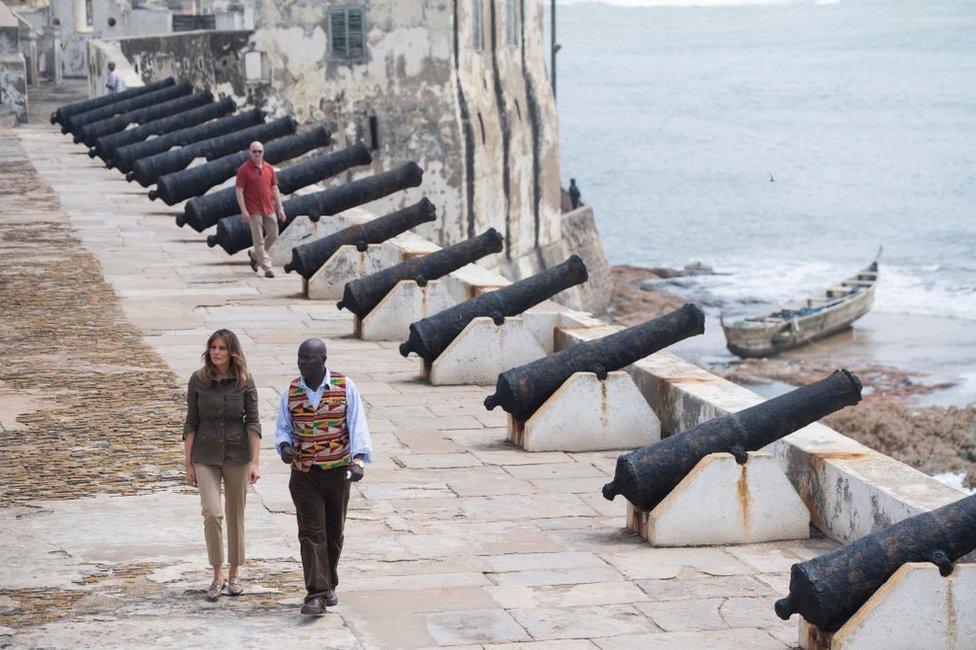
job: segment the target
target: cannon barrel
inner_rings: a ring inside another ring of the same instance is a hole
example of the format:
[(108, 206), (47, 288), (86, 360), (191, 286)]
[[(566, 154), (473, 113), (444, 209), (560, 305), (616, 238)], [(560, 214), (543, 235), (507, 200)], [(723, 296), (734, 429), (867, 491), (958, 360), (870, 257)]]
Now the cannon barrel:
[(496, 229), (490, 227), (487, 231), (477, 236), (423, 256), (409, 259), (360, 279), (347, 283), (344, 288), (343, 297), (337, 304), (338, 309), (348, 309), (360, 317), (365, 317), (401, 280), (414, 280), (423, 287), (428, 281), (437, 279), (481, 258), (502, 251), (504, 238)]
[[(240, 214), (236, 214), (222, 218), (218, 221), (215, 233), (207, 236), (206, 242), (209, 247), (221, 246), (228, 254), (232, 255), (250, 247), (253, 243), (248, 224), (243, 220)], [(286, 220), (278, 222), (279, 234), (283, 232), (301, 215), (296, 213), (286, 214)], [(319, 216), (309, 216), (311, 222), (319, 222)]]
[(485, 399), (484, 406), (490, 410), (499, 405), (519, 421), (525, 421), (575, 372), (593, 372), (602, 380), (608, 372), (617, 370), (688, 337), (702, 333), (704, 329), (704, 313), (696, 306), (690, 303), (668, 314), (595, 340), (582, 342), (549, 356), (509, 370), (498, 376), (495, 393)]
[(236, 108), (235, 102), (229, 98), (224, 98), (219, 101), (205, 104), (167, 116), (141, 123), (139, 127), (131, 128), (98, 138), (93, 149), (89, 151), (89, 156), (100, 156), (109, 168), (114, 167), (113, 159), (117, 150), (121, 147), (142, 141), (150, 136), (166, 134), (178, 129), (198, 124), (233, 113)]
[(85, 125), (102, 120), (140, 108), (157, 104), (182, 96), (191, 94), (194, 90), (189, 83), (180, 83), (133, 97), (129, 99), (111, 103), (104, 106), (70, 116), (67, 120), (67, 125), (62, 125), (62, 132), (66, 133), (71, 132), (75, 137), (75, 142), (80, 142), (81, 128)]
[(155, 138), (117, 147), (112, 158), (114, 166), (122, 172), (126, 173), (131, 171), (135, 162), (142, 158), (166, 152), (173, 147), (183, 147), (204, 140), (231, 133), (263, 123), (264, 115), (260, 109), (255, 108), (244, 112), (162, 134)]
[(930, 562), (939, 567), (941, 575), (946, 576), (952, 572), (954, 562), (976, 549), (976, 495), (972, 495), (937, 509), (908, 518), (811, 560), (792, 565), (788, 597), (775, 602), (775, 611), (784, 621), (794, 613), (799, 613), (810, 623), (829, 633), (836, 631), (904, 564), (910, 562)]
[[(230, 154), (204, 164), (162, 176), (156, 181), (156, 188), (148, 193), (151, 200), (160, 198), (169, 206), (188, 198), (201, 195), (212, 187), (221, 183), (234, 176), (237, 170), (249, 157), (249, 152), (246, 150)], [(273, 140), (264, 144), (264, 162), (272, 165), (304, 154), (319, 147), (327, 146), (331, 140), (331, 133), (327, 127), (321, 126), (305, 132)]]
[[(352, 167), (372, 163), (372, 157), (368, 146), (361, 141), (351, 147), (342, 150), (321, 155), (283, 169), (277, 172), (277, 179), (279, 190), (282, 194), (289, 194), (301, 188), (332, 177)], [(188, 225), (196, 231), (201, 232), (217, 224), (222, 218), (239, 213), (239, 207), (237, 202), (235, 188), (226, 188), (189, 200), (185, 206), (184, 213), (176, 217), (177, 226)]]
[[(96, 122), (87, 124), (81, 127), (80, 139), (85, 145), (95, 148), (99, 138), (126, 130), (131, 125), (148, 123), (160, 118), (175, 115), (185, 111), (205, 105), (213, 101), (213, 94), (209, 91), (204, 91), (174, 98), (168, 101), (137, 109)], [(89, 150), (89, 158), (100, 154), (97, 150)]]
[(182, 147), (137, 160), (132, 166), (132, 178), (145, 187), (157, 182), (160, 177), (184, 169), (196, 158), (201, 157), (211, 160), (239, 152), (255, 140), (265, 142), (294, 133), (298, 123), (291, 117), (285, 117), (274, 121), (257, 125), (201, 141)]
[(618, 457), (614, 479), (603, 487), (603, 496), (611, 501), (617, 494), (622, 494), (634, 505), (646, 511), (652, 510), (708, 453), (731, 452), (741, 464), (747, 461), (747, 451), (755, 451), (841, 408), (859, 403), (861, 394), (861, 381), (847, 370), (840, 370), (817, 382), (801, 387), (752, 407), (705, 422), (654, 444)]
[(176, 84), (172, 77), (168, 77), (162, 80), (143, 86), (131, 88), (118, 93), (112, 93), (103, 95), (90, 99), (72, 103), (59, 107), (52, 113), (50, 118), (51, 124), (65, 124), (68, 117), (141, 95)]
[[(284, 205), (286, 214), (294, 213), (315, 216), (334, 215), (354, 207), (379, 199), (408, 188), (418, 186), (422, 183), (423, 171), (415, 162), (408, 162), (396, 169), (353, 181), (341, 186), (292, 198)], [(306, 279), (310, 278), (326, 260), (319, 248), (311, 245), (292, 248), (292, 260), (283, 267), (286, 272), (297, 271)]]
[(573, 255), (565, 261), (534, 275), (497, 290), (482, 294), (410, 325), (408, 340), (399, 346), (399, 351), (405, 358), (411, 352), (415, 352), (428, 363), (432, 363), (475, 317), (491, 316), (496, 325), (501, 325), (505, 317), (517, 315), (566, 289), (585, 282), (588, 276), (586, 267), (579, 255)]

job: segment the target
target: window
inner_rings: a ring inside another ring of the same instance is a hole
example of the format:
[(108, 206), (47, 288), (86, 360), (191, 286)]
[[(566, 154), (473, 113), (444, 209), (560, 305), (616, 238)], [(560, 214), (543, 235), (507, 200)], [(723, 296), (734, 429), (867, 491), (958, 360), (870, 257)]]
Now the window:
[(364, 56), (364, 14), (362, 6), (332, 6), (329, 11), (331, 46), (331, 52), (336, 57), (349, 60), (362, 60)]
[(506, 39), (508, 45), (514, 46), (518, 44), (518, 30), (517, 13), (515, 0), (505, 0)]
[(484, 12), (483, 5), (483, 0), (472, 0), (472, 31), (475, 51), (480, 52), (484, 49), (484, 33), (483, 16)]

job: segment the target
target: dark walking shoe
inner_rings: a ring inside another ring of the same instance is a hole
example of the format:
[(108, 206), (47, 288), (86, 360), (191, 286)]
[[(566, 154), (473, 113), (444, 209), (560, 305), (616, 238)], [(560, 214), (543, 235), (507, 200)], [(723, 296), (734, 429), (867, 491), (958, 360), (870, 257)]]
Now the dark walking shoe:
[(270, 269), (267, 269), (264, 274), (266, 278), (274, 278), (275, 276), (274, 272)]
[(247, 253), (249, 259), (249, 263), (251, 268), (253, 272), (258, 273), (257, 262), (251, 250), (248, 250)]
[(226, 584), (226, 582), (221, 578), (213, 580), (206, 593), (206, 599), (211, 602), (217, 601), (221, 594)]
[(327, 592), (324, 597), (327, 606), (333, 607), (338, 605), (338, 598), (334, 590)]
[(306, 602), (301, 609), (301, 614), (311, 616), (323, 616), (326, 612), (326, 605), (322, 598), (318, 597), (315, 597)]

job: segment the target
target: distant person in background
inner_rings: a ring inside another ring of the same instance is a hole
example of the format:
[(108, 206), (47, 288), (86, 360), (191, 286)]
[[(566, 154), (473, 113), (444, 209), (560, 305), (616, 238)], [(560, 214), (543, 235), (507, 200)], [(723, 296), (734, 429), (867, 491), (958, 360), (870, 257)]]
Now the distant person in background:
[(575, 210), (579, 207), (580, 201), (580, 192), (577, 186), (574, 178), (571, 178), (568, 192), (570, 199), (571, 204), (571, 208)]
[(114, 94), (124, 90), (124, 85), (120, 78), (118, 73), (116, 70), (116, 65), (114, 61), (109, 61), (107, 65), (106, 83), (105, 86), (107, 89), (109, 94)]
[(250, 226), (253, 248), (248, 253), (252, 270), (257, 273), (259, 265), (263, 271), (266, 278), (274, 277), (268, 249), (276, 240), (279, 231), (275, 216), (283, 222), (286, 218), (274, 168), (263, 160), (264, 148), (262, 142), (256, 141), (249, 146), (249, 159), (238, 168), (236, 175), (236, 196), (242, 219)]

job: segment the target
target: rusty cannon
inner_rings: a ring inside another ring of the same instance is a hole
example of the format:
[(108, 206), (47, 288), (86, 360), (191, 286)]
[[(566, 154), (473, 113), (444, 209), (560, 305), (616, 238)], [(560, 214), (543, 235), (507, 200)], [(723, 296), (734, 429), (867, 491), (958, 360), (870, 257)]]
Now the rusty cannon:
[[(354, 181), (338, 187), (294, 197), (284, 202), (287, 224), (299, 216), (308, 216), (311, 221), (316, 222), (323, 216), (331, 216), (346, 210), (384, 197), (407, 188), (419, 186), (422, 181), (423, 172), (414, 162), (408, 162), (397, 169)], [(216, 235), (207, 236), (207, 244), (212, 247), (218, 244), (231, 255), (250, 246), (251, 238), (248, 228), (237, 215), (220, 219)], [(307, 279), (314, 273), (313, 269), (306, 277), (303, 272), (304, 266), (294, 266), (297, 260), (301, 265), (302, 257), (296, 258), (295, 248), (292, 254), (292, 261), (284, 266), (286, 273), (296, 269)]]
[[(144, 86), (131, 88), (117, 93), (103, 95), (90, 99), (72, 103), (59, 107), (51, 114), (50, 119), (51, 124), (59, 124), (66, 125), (67, 120), (70, 116), (103, 107), (113, 103), (129, 99), (174, 85), (175, 81), (171, 76), (164, 79)], [(69, 132), (64, 129), (64, 133)]]
[(586, 282), (588, 277), (586, 266), (578, 255), (573, 255), (564, 262), (507, 286), (475, 297), (410, 325), (408, 340), (399, 346), (400, 353), (405, 357), (411, 352), (415, 352), (428, 363), (432, 363), (464, 329), (476, 317), (491, 317), (495, 325), (501, 325), (506, 317), (515, 316), (567, 289)]
[(976, 549), (976, 494), (931, 511), (908, 518), (811, 560), (792, 565), (788, 597), (775, 602), (775, 612), (784, 620), (798, 612), (808, 622), (827, 632), (837, 631), (903, 564), (911, 562), (929, 562), (937, 566), (942, 576), (950, 576), (955, 561)]
[[(334, 215), (349, 209), (390, 195), (408, 188), (420, 186), (424, 172), (415, 162), (408, 162), (396, 169), (353, 181), (342, 186), (295, 198), (286, 207), (286, 214), (290, 211), (315, 216)], [(336, 239), (325, 238), (293, 249), (291, 261), (283, 267), (286, 272), (297, 271), (304, 279), (309, 279), (333, 253), (325, 239), (335, 242)], [(390, 226), (390, 237), (396, 236), (392, 229), (410, 218), (411, 212), (397, 211), (393, 215), (402, 215), (402, 221), (391, 215), (375, 228), (369, 229), (374, 237), (380, 237), (379, 227)]]
[(723, 452), (731, 453), (740, 464), (745, 464), (748, 451), (755, 451), (846, 406), (860, 402), (862, 385), (859, 379), (847, 370), (838, 370), (825, 378), (749, 408), (708, 421), (648, 446), (618, 457), (614, 479), (602, 487), (603, 496), (610, 501), (619, 493), (637, 507), (649, 512), (708, 454)]
[(291, 117), (285, 117), (271, 122), (257, 125), (194, 143), (190, 145), (137, 160), (133, 165), (132, 171), (125, 176), (127, 180), (135, 180), (145, 187), (156, 183), (160, 177), (185, 169), (196, 158), (204, 158), (210, 161), (239, 152), (255, 140), (266, 142), (295, 133), (297, 122)]
[(166, 152), (175, 147), (184, 147), (202, 141), (262, 124), (264, 120), (264, 113), (256, 108), (247, 111), (161, 134), (157, 137), (117, 147), (112, 156), (112, 163), (119, 171), (127, 174), (127, 180), (133, 180), (128, 174), (137, 160)]
[[(84, 125), (80, 129), (80, 141), (87, 146), (94, 148), (99, 138), (124, 131), (131, 125), (139, 125), (170, 116), (208, 104), (213, 102), (213, 94), (208, 90), (174, 98), (168, 101), (137, 109), (102, 120)], [(93, 158), (97, 155), (95, 151), (89, 149), (89, 157)]]
[[(249, 152), (245, 150), (216, 159), (201, 165), (162, 176), (156, 181), (156, 188), (148, 193), (150, 200), (162, 199), (168, 206), (192, 197), (201, 195), (209, 189), (233, 177), (239, 166), (249, 159)], [(302, 133), (273, 140), (264, 144), (264, 163), (273, 165), (279, 162), (300, 156), (317, 148), (329, 145), (331, 141), (331, 133), (327, 127), (321, 126)]]
[(342, 291), (342, 298), (336, 306), (340, 309), (347, 309), (361, 318), (365, 317), (402, 280), (413, 280), (421, 286), (425, 286), (430, 280), (436, 280), (456, 271), (463, 266), (476, 262), (482, 258), (492, 254), (501, 252), (505, 239), (495, 228), (490, 228), (479, 235), (432, 253), (404, 261), (360, 279), (347, 282)]
[(200, 106), (142, 123), (138, 127), (125, 129), (121, 131), (100, 137), (96, 140), (93, 148), (89, 150), (89, 157), (101, 157), (109, 169), (114, 166), (113, 159), (118, 148), (143, 141), (151, 136), (160, 136), (177, 130), (206, 122), (210, 120), (232, 114), (236, 109), (236, 103), (228, 97), (215, 102), (206, 103)]
[[(296, 249), (308, 246), (309, 250), (300, 252), (302, 259), (313, 263), (310, 256), (315, 255), (320, 261), (314, 260), (318, 268), (333, 255), (338, 248), (344, 245), (355, 245), (359, 251), (364, 251), (369, 243), (381, 243), (422, 223), (434, 221), (436, 217), (435, 207), (428, 199), (424, 198), (417, 203), (362, 224), (355, 224), (326, 237), (293, 249), (293, 262)], [(313, 221), (317, 221), (320, 215), (312, 215)], [(229, 253), (238, 252), (229, 250), (225, 247)], [(231, 218), (236, 223), (237, 218)], [(225, 220), (221, 220), (221, 226)]]
[[(332, 177), (353, 167), (372, 163), (372, 157), (369, 147), (361, 141), (351, 147), (342, 150), (321, 155), (277, 171), (277, 179), (279, 190), (283, 195), (291, 193), (299, 189)], [(183, 213), (175, 218), (178, 226), (188, 225), (196, 231), (201, 232), (217, 224), (220, 219), (239, 213), (239, 207), (237, 202), (235, 188), (226, 188), (189, 200)]]
[(68, 117), (66, 125), (62, 125), (62, 132), (73, 134), (75, 143), (80, 142), (81, 128), (86, 125), (137, 109), (165, 102), (192, 93), (194, 88), (186, 82), (169, 86), (124, 100), (115, 102)]
[(644, 357), (691, 336), (704, 332), (704, 313), (696, 306), (690, 303), (670, 313), (599, 339), (579, 343), (554, 354), (506, 371), (498, 376), (495, 393), (485, 398), (484, 405), (489, 411), (499, 405), (517, 420), (524, 422), (573, 374), (579, 372), (594, 372), (600, 380), (604, 380), (609, 372), (621, 369)]

